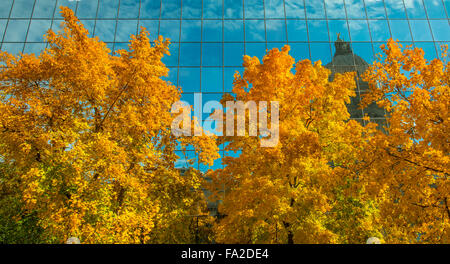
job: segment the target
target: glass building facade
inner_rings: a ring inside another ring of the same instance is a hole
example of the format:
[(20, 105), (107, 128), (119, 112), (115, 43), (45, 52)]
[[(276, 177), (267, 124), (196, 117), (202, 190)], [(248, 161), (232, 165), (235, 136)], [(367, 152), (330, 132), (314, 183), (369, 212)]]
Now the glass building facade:
[[(365, 62), (371, 63), (380, 51), (380, 45), (391, 37), (398, 40), (403, 44), (422, 48), (429, 59), (439, 56), (441, 44), (450, 44), (450, 0), (176, 0), (0, 0), (0, 49), (13, 53), (38, 53), (47, 46), (42, 39), (47, 29), (58, 29), (62, 20), (58, 6), (69, 6), (93, 36), (98, 36), (112, 51), (126, 47), (131, 33), (135, 35), (141, 26), (147, 27), (151, 40), (160, 35), (171, 39), (170, 56), (164, 58), (164, 62), (170, 69), (168, 80), (184, 89), (182, 99), (193, 104), (195, 93), (202, 93), (203, 101), (220, 100), (224, 92), (231, 92), (234, 71), (242, 71), (242, 56), (245, 54), (262, 58), (267, 49), (280, 48), (286, 44), (291, 46), (291, 54), (297, 61), (303, 59), (319, 60), (333, 71), (345, 71), (352, 68), (356, 70), (364, 68)], [(352, 51), (340, 58), (335, 57), (338, 32), (341, 40), (350, 45)], [(365, 91), (364, 84), (358, 84), (358, 96)], [(354, 119), (361, 119), (364, 112), (351, 114)], [(222, 167), (220, 158), (212, 168)], [(188, 151), (188, 159), (195, 156), (194, 151)], [(193, 164), (202, 170), (209, 169), (201, 165)], [(222, 149), (222, 156), (234, 154), (227, 153)], [(185, 167), (183, 160), (177, 166)], [(344, 62), (351, 65), (336, 65)]]

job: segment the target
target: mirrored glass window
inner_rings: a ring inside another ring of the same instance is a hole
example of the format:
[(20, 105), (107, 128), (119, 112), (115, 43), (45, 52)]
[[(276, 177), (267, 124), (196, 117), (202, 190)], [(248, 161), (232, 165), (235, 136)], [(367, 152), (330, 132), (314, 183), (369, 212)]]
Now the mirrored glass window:
[(264, 1), (262, 0), (246, 0), (244, 1), (245, 9), (245, 18), (247, 19), (252, 18), (256, 18), (263, 19), (264, 17), (264, 4), (263, 6)]
[(160, 16), (160, 12), (161, 2), (157, 0), (141, 0), (140, 17), (142, 19), (155, 18), (159, 18)]
[(200, 66), (201, 43), (180, 43), (180, 66)]
[(349, 19), (358, 18), (366, 18), (366, 16), (365, 5), (364, 0), (345, 0), (345, 4), (347, 15), (347, 16)]
[(293, 0), (285, 0), (285, 5), (286, 17), (289, 18), (294, 18), (305, 19), (305, 11), (303, 3), (303, 1)]
[(243, 0), (224, 0), (224, 18), (243, 18)]
[(307, 41), (308, 39), (306, 24), (306, 20), (288, 20), (287, 23), (287, 27), (288, 37), (289, 41)]
[(203, 43), (202, 46), (202, 66), (222, 66), (222, 55), (223, 51), (222, 47), (222, 43)]
[(414, 40), (415, 41), (431, 41), (433, 40), (428, 21), (426, 20), (410, 20), (410, 25)]
[(315, 18), (319, 18), (324, 19), (325, 17), (325, 9), (324, 5), (323, 0), (305, 0), (306, 9), (307, 17), (308, 19)]
[(183, 0), (182, 13), (182, 17), (185, 18), (191, 18), (200, 19), (202, 16), (202, 0)]
[(27, 41), (32, 42), (44, 42), (44, 34), (50, 29), (51, 25), (51, 20), (32, 20), (30, 26), (27, 38)]
[(120, 18), (132, 18), (137, 19), (139, 16), (139, 4), (140, 6), (139, 0), (121, 0), (120, 3), (119, 19)]
[(244, 47), (244, 43), (225, 43), (224, 46), (224, 65), (227, 66), (238, 66), (242, 65), (243, 61)]
[(179, 85), (177, 85), (182, 87), (183, 92), (200, 92), (200, 68), (196, 67), (194, 68), (180, 68), (179, 71)]
[(411, 36), (409, 28), (408, 21), (406, 20), (390, 20), (389, 22), (392, 34), (392, 38), (395, 40), (404, 41), (412, 41)]
[(202, 24), (200, 20), (182, 20), (181, 23), (181, 41), (200, 42), (201, 40), (201, 33), (202, 35), (201, 28)]
[(203, 78), (202, 79), (202, 92), (222, 92), (223, 90), (223, 72), (221, 67), (219, 68), (204, 68), (204, 67), (201, 69)]
[(138, 21), (136, 20), (118, 20), (117, 29), (117, 31), (115, 41), (122, 42), (127, 42), (129, 41), (132, 34), (135, 35), (137, 34), (137, 29)]
[(336, 18), (345, 19), (346, 17), (346, 10), (344, 6), (344, 1), (342, 0), (325, 0), (326, 10), (328, 19), (329, 18)]
[(267, 20), (266, 23), (267, 41), (286, 41), (286, 21), (284, 20)]
[(222, 0), (203, 0), (203, 18), (208, 18), (217, 19), (222, 18)]
[[(52, 18), (52, 17), (54, 13), (56, 4), (56, 0), (36, 0), (36, 1), (33, 12), (33, 18)], [(77, 16), (79, 16), (80, 18), (80, 16), (77, 12)]]
[(248, 41), (265, 41), (265, 25), (264, 20), (246, 20), (245, 23), (245, 40)]
[(28, 26), (30, 21), (28, 20), (10, 20), (8, 24), (6, 29), (6, 33), (4, 37), (4, 41), (9, 42), (24, 42), (27, 32)]
[[(203, 26), (202, 31), (203, 29), (202, 37), (204, 42), (221, 42), (222, 40), (222, 20), (203, 20)], [(232, 32), (231, 28), (226, 29), (229, 35), (229, 32)], [(225, 21), (225, 23), (229, 23), (227, 22), (233, 23), (234, 21), (230, 20), (232, 21)]]

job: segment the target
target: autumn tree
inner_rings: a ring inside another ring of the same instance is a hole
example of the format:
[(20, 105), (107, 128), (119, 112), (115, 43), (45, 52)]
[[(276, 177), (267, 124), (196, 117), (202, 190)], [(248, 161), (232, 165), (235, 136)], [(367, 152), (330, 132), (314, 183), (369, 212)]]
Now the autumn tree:
[[(350, 97), (355, 95), (355, 73), (336, 74), (333, 81), (329, 81), (330, 71), (321, 65), (320, 61), (312, 63), (308, 60), (299, 61), (293, 66), (295, 61), (289, 54), (289, 46), (285, 46), (281, 50), (273, 49), (266, 54), (261, 62), (255, 57), (244, 56), (244, 71), (242, 75), (236, 72), (233, 91), (235, 96), (227, 95), (222, 101), (225, 107), (225, 101), (266, 102), (277, 101), (279, 105), (279, 143), (272, 147), (264, 147), (259, 143), (265, 136), (249, 136), (248, 120), (245, 136), (226, 136), (219, 139), (219, 143), (225, 143), (225, 150), (238, 152), (240, 154), (223, 157), (225, 168), (208, 173), (212, 180), (211, 189), (221, 201), (219, 211), (222, 217), (215, 226), (216, 241), (226, 243), (364, 243), (368, 236), (379, 234), (377, 228), (372, 223), (376, 217), (377, 210), (372, 201), (364, 198), (360, 195), (361, 189), (354, 189), (353, 182), (358, 179), (348, 171), (350, 166), (358, 162), (358, 154), (365, 141), (363, 135), (375, 129), (373, 125), (364, 127), (355, 120), (350, 120), (346, 104), (350, 103)], [(274, 109), (268, 108), (269, 120)], [(258, 119), (259, 127), (263, 120)]]
[(391, 243), (450, 243), (450, 204), (449, 159), (450, 147), (449, 142), (450, 70), (446, 47), (444, 47), (441, 59), (425, 60), (423, 50), (418, 48), (404, 47), (390, 39), (387, 44), (382, 46), (383, 53), (365, 74), (365, 80), (369, 83), (370, 91), (363, 99), (363, 106), (375, 102), (388, 111), (386, 133), (379, 133), (369, 138), (360, 155), (360, 178), (366, 193), (377, 200), (380, 210), (379, 225), (383, 227), (385, 240)]
[[(8, 211), (4, 215), (14, 216), (14, 221), (34, 220), (31, 226), (40, 229), (39, 242), (59, 243), (72, 236), (79, 237), (83, 243), (171, 243), (192, 242), (193, 236), (189, 229), (192, 219), (185, 216), (199, 213), (206, 208), (203, 195), (199, 190), (203, 179), (200, 174), (192, 170), (183, 176), (174, 168), (177, 139), (173, 135), (170, 126), (174, 117), (170, 111), (173, 103), (179, 100), (181, 90), (161, 78), (168, 75), (168, 68), (161, 62), (162, 56), (170, 55), (168, 51), (169, 41), (159, 37), (151, 44), (146, 30), (142, 28), (139, 34), (131, 37), (127, 50), (119, 50), (114, 54), (97, 38), (92, 38), (70, 9), (62, 7), (64, 22), (60, 32), (47, 31), (46, 37), (49, 47), (39, 55), (25, 54), (14, 56), (5, 52), (0, 52), (0, 120), (1, 204), (1, 211), (5, 213), (11, 199), (19, 209), (14, 214)], [(192, 144), (200, 154), (200, 161), (209, 164), (219, 156), (213, 137), (201, 136), (180, 140), (180, 145)]]

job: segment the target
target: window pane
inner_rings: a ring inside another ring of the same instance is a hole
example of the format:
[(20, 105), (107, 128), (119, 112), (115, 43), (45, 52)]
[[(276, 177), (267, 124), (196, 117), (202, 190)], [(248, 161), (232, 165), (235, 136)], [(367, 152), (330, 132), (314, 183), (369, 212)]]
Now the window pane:
[(162, 60), (163, 63), (168, 66), (177, 66), (178, 64), (179, 45), (179, 43), (172, 43), (169, 45), (169, 49), (170, 55), (165, 55)]
[[(203, 33), (202, 38), (203, 36), (203, 41), (210, 42), (221, 42), (222, 40), (222, 20), (204, 20), (203, 23)], [(231, 21), (225, 21), (225, 23), (229, 22)]]
[(368, 28), (368, 25), (366, 20), (350, 20), (348, 21), (350, 30), (351, 36), (352, 41), (371, 41), (370, 36)]
[(423, 6), (422, 1), (405, 1), (407, 14), (408, 14), (408, 18), (426, 18), (426, 14)]
[(183, 91), (184, 92), (200, 92), (200, 68), (196, 67), (194, 68), (180, 68), (179, 71), (179, 87), (180, 85)]
[(328, 18), (338, 18), (345, 19), (346, 17), (346, 11), (344, 7), (344, 3), (343, 0), (325, 0), (327, 15)]
[(343, 40), (348, 41), (350, 40), (350, 34), (349, 36), (347, 21), (345, 20), (329, 20), (328, 23), (330, 34), (331, 41), (335, 41), (333, 40), (337, 39), (337, 35), (340, 34), (340, 38)]
[(227, 18), (242, 18), (243, 16), (243, 0), (224, 0), (224, 17)]
[(32, 42), (44, 42), (44, 34), (46, 34), (47, 30), (49, 30), (51, 26), (51, 20), (31, 20), (31, 22), (29, 32), (27, 37), (27, 41)]
[(21, 53), (24, 47), (24, 43), (3, 43), (1, 47), (2, 52), (3, 51), (6, 51), (11, 54), (15, 55), (19, 55), (19, 53)]
[(0, 38), (2, 38), (6, 27), (7, 20), (5, 19), (0, 19)]
[(138, 18), (139, 14), (139, 0), (121, 0), (120, 3), (119, 19), (120, 18)]
[(284, 10), (283, 0), (265, 0), (265, 14), (266, 18), (283, 18), (285, 17)]
[(389, 18), (401, 18), (405, 19), (406, 18), (406, 14), (403, 1), (395, 0), (385, 0), (385, 2), (387, 13)]
[(115, 20), (99, 20), (96, 25), (95, 34), (95, 35), (99, 37), (101, 41), (107, 42), (111, 42), (114, 41), (115, 28), (116, 22)]
[(327, 24), (325, 20), (310, 20), (312, 21), (308, 21), (309, 33), (310, 42), (311, 41), (329, 41)]
[(181, 41), (198, 42), (196, 41), (200, 42), (201, 40), (201, 21), (199, 20), (182, 20), (181, 25)]
[(162, 79), (168, 81), (173, 85), (178, 86), (177, 84), (178, 74), (178, 69), (175, 67), (169, 67), (169, 72), (168, 76), (163, 77)]
[(305, 0), (305, 2), (308, 20), (310, 18), (325, 18), (325, 12), (323, 0)]
[(178, 20), (161, 20), (160, 23), (160, 30), (159, 35), (161, 35), (165, 38), (169, 38), (173, 42), (177, 42), (179, 41), (180, 31), (180, 21)]
[(181, 12), (181, 0), (164, 0), (162, 1), (161, 12), (161, 17), (164, 18), (180, 18)]
[(366, 16), (364, 0), (345, 0), (346, 9), (348, 18), (366, 18)]
[(241, 67), (226, 67), (228, 68), (224, 68), (224, 91), (227, 92), (231, 92), (233, 88), (234, 75), (236, 72), (236, 71), (241, 73), (243, 72), (243, 68)]
[(10, 20), (7, 26), (6, 33), (4, 40), (4, 41), (9, 42), (21, 42), (25, 41), (26, 36), (29, 23), (29, 20)]
[(118, 9), (118, 3), (120, 2), (113, 0), (100, 0), (100, 4), (98, 12), (98, 18), (115, 18), (117, 17)]
[(202, 13), (202, 0), (183, 0), (182, 13), (183, 18), (201, 18), (202, 16), (201, 11)]
[(202, 68), (202, 92), (222, 92), (223, 80), (222, 68)]
[(293, 0), (285, 0), (286, 16), (288, 18), (300, 18), (305, 19), (305, 12), (304, 8), (303, 1)]
[(14, 18), (27, 18), (31, 17), (32, 8), (34, 4), (35, 1), (33, 0), (15, 0), (14, 3), (13, 8), (11, 13), (11, 17)]
[(285, 20), (267, 20), (266, 23), (267, 37), (267, 41), (286, 41), (286, 35)]
[(11, 10), (11, 5), (13, 1), (14, 0), (3, 0), (2, 3), (2, 8), (0, 8), (0, 18), (8, 18)]
[(26, 43), (25, 46), (24, 53), (32, 54), (30, 53), (32, 53), (36, 55), (37, 57), (46, 47), (46, 43)]
[(264, 9), (263, 0), (246, 0), (244, 1), (245, 9), (245, 18), (260, 18), (260, 19), (264, 18)]
[(244, 44), (242, 43), (225, 43), (224, 46), (224, 65), (227, 66), (238, 66), (242, 65), (243, 61), (244, 48)]
[(310, 59), (309, 51), (309, 47), (308, 43), (290, 43), (291, 48), (290, 53), (290, 54), (295, 60), (295, 62), (306, 59)]
[(53, 15), (55, 7), (56, 1), (57, 0), (37, 0), (34, 8), (33, 15), (34, 18), (51, 18)]
[(200, 50), (201, 48), (200, 43), (181, 43), (180, 54), (180, 66), (200, 66)]
[(430, 20), (430, 23), (432, 30), (434, 38), (437, 41), (446, 41), (450, 40), (450, 28), (449, 24), (447, 20)]
[(413, 37), (415, 41), (433, 41), (429, 26), (428, 21), (424, 20), (410, 20), (411, 32), (412, 30)]
[(158, 34), (159, 21), (157, 20), (140, 20), (139, 23), (139, 32), (141, 31), (141, 27), (143, 27), (149, 32), (149, 36), (150, 40), (154, 40), (157, 38)]
[(372, 45), (371, 43), (352, 43), (352, 47), (354, 54), (359, 56), (366, 62), (370, 64), (374, 61), (374, 59)]
[(138, 21), (136, 20), (119, 20), (118, 23), (117, 27), (117, 31), (115, 41), (122, 42), (128, 42), (130, 39), (131, 34), (136, 35), (137, 31), (137, 25)]
[(287, 20), (287, 24), (288, 36), (289, 41), (306, 41), (308, 40), (306, 26), (306, 22), (303, 20)]
[(227, 20), (225, 21), (224, 22), (224, 41), (235, 42), (243, 42), (244, 40), (244, 28), (243, 21), (241, 20)]
[(427, 60), (431, 60), (437, 58), (437, 56), (435, 46), (433, 42), (418, 42), (414, 44), (417, 48), (421, 48), (424, 52), (424, 56)]
[(222, 43), (203, 43), (202, 46), (202, 66), (222, 66)]
[(141, 0), (140, 18), (159, 18), (160, 16), (160, 8), (161, 4), (160, 1), (156, 0)]
[(369, 20), (369, 24), (372, 36), (372, 40), (375, 41), (379, 41), (386, 42), (391, 36), (390, 34), (388, 25), (386, 20)]
[(426, 0), (425, 2), (424, 0), (425, 7), (429, 18), (446, 18), (445, 10), (443, 4), (442, 0)]
[(80, 18), (95, 18), (96, 16), (97, 11), (98, 1), (80, 1), (78, 4), (77, 12), (77, 16)]
[(369, 18), (384, 18), (386, 17), (385, 12), (385, 8), (383, 2), (384, 1), (365, 1), (367, 13)]
[(411, 41), (411, 37), (409, 29), (408, 22), (405, 20), (391, 20), (390, 23), (391, 30), (393, 39), (395, 40), (404, 41)]
[(265, 41), (265, 29), (264, 20), (246, 20), (245, 23), (245, 35), (246, 41)]
[(216, 18), (214, 19), (222, 18), (222, 0), (203, 0), (203, 18)]
[(322, 64), (323, 65), (324, 65), (328, 64), (331, 60), (330, 48), (330, 44), (328, 43), (310, 43), (312, 61), (316, 61), (321, 60)]
[(251, 57), (257, 56), (262, 62), (262, 59), (264, 56), (266, 52), (266, 47), (265, 43), (246, 43), (246, 47), (245, 54)]

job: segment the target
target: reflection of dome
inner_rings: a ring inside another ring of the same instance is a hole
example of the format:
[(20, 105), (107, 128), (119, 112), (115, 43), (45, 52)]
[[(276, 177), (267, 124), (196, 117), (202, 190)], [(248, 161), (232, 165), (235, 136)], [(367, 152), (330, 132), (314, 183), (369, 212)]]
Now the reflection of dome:
[(353, 53), (350, 43), (345, 41), (340, 38), (340, 34), (338, 34), (337, 39), (334, 44), (336, 50), (331, 62), (324, 66), (330, 70), (331, 70), (330, 81), (334, 78), (334, 73), (357, 72), (357, 84), (359, 93), (355, 97), (351, 98), (351, 102), (347, 107), (352, 119), (353, 118), (363, 118), (363, 113), (367, 113), (371, 117), (376, 117), (380, 118), (384, 117), (384, 109), (380, 108), (375, 104), (372, 104), (363, 110), (359, 109), (360, 95), (367, 91), (369, 87), (367, 83), (361, 80), (362, 74), (368, 69), (369, 65), (366, 61), (356, 54)]

